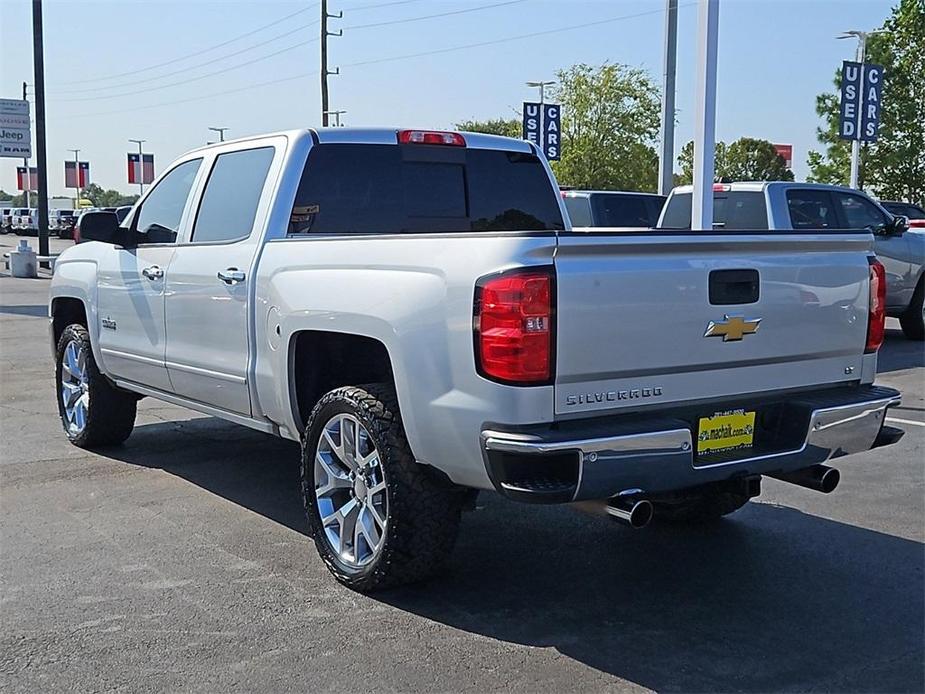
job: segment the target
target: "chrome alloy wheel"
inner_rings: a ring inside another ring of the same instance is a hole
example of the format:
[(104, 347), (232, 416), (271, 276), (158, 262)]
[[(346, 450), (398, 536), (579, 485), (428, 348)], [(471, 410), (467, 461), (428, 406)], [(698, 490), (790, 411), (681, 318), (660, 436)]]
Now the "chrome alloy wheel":
[(75, 340), (71, 340), (67, 345), (62, 355), (60, 392), (65, 418), (65, 426), (69, 434), (73, 436), (79, 436), (86, 427), (90, 396), (89, 389), (89, 373), (87, 365), (87, 354), (82, 344)]
[(357, 418), (349, 414), (336, 414), (324, 425), (315, 456), (314, 467), (314, 484), (318, 511), (327, 541), (341, 560), (353, 567), (365, 566), (375, 558), (384, 543), (388, 516), (386, 482), (378, 451), (367, 430)]

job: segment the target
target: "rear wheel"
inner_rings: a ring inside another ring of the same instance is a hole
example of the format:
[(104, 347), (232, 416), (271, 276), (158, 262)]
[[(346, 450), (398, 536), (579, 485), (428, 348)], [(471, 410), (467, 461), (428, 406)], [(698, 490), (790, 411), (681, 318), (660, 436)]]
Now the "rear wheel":
[(55, 372), (59, 413), (65, 432), (72, 443), (82, 448), (90, 448), (121, 443), (131, 434), (136, 416), (137, 397), (133, 394), (117, 389), (98, 370), (93, 356), (89, 333), (83, 325), (73, 323), (63, 331), (58, 343)]
[(925, 308), (923, 305), (925, 298), (925, 279), (921, 279), (918, 283), (909, 307), (900, 317), (900, 321), (903, 332), (907, 339), (920, 341), (925, 340)]
[(303, 498), (312, 535), (321, 559), (339, 582), (362, 593), (430, 578), (441, 569), (456, 541), (462, 507), (467, 499), (464, 491), (438, 476), (434, 470), (415, 461), (404, 434), (394, 390), (383, 383), (337, 389), (325, 394), (312, 411), (304, 434), (301, 472)]

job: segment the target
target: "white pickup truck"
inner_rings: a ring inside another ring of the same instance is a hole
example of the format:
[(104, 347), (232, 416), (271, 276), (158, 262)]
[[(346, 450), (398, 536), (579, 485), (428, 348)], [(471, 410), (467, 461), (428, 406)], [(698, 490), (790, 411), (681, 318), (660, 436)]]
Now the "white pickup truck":
[(169, 167), (118, 227), (113, 215), (88, 215), (81, 224), (84, 243), (61, 254), (51, 286), (50, 323), (60, 415), (68, 438), (80, 448), (118, 444), (131, 435), (139, 397), (157, 398), (302, 443), (302, 493), (316, 549), (338, 580), (360, 591), (426, 578), (438, 569), (454, 545), (461, 513), (479, 490), (494, 490), (512, 499), (540, 503), (585, 502), (637, 528), (655, 516), (670, 520), (705, 520), (731, 513), (758, 493), (763, 474), (828, 492), (839, 476), (825, 461), (896, 441), (903, 432), (884, 424), (887, 409), (899, 402), (899, 392), (873, 385), (884, 325), (884, 270), (873, 256), (869, 232), (573, 232), (549, 166), (531, 143), (486, 135), (429, 131), (332, 129), (295, 131), (222, 143), (188, 153)]

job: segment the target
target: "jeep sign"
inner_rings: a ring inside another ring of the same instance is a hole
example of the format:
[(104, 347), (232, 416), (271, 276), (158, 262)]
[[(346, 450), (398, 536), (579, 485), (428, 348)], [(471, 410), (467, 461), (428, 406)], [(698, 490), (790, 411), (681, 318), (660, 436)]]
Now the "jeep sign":
[(31, 131), (29, 101), (0, 99), (0, 157), (10, 157), (27, 159), (31, 157)]

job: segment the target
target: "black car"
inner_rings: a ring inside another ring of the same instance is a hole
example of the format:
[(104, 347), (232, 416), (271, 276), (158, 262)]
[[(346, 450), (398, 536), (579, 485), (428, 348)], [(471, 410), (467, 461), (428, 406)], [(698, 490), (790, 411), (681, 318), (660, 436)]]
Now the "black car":
[(880, 201), (880, 205), (893, 215), (899, 215), (907, 217), (909, 221), (909, 226), (913, 228), (920, 228), (925, 227), (925, 209), (918, 205), (912, 203), (893, 201)]
[(598, 227), (651, 228), (656, 225), (663, 206), (667, 198), (661, 195), (637, 192), (577, 190), (562, 190), (562, 195), (573, 227), (593, 228)]

